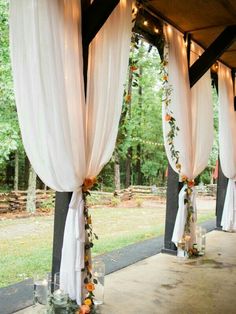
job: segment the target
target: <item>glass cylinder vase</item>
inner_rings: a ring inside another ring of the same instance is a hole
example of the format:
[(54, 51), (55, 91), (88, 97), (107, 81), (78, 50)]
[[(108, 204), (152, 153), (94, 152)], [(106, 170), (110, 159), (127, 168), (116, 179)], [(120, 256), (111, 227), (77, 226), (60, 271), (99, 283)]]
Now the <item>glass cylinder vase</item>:
[(206, 229), (201, 227), (202, 226), (197, 226), (196, 233), (196, 238), (197, 248), (199, 252), (199, 255), (203, 255), (205, 254), (206, 246)]
[(92, 265), (93, 271), (93, 279), (95, 280), (96, 284), (95, 283), (94, 298), (94, 304), (96, 305), (100, 305), (104, 303), (104, 292), (105, 274), (105, 263), (101, 260), (94, 260)]

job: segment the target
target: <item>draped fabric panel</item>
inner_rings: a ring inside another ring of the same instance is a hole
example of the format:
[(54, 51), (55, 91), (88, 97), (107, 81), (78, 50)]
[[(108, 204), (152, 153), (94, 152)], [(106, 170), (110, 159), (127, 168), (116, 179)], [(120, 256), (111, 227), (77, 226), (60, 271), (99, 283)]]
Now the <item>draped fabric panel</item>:
[(229, 179), (228, 183), (223, 211), (222, 219), (221, 223), (223, 230), (230, 231), (236, 231), (236, 187), (235, 183), (236, 177), (236, 136), (235, 138), (236, 130), (236, 113), (234, 110), (234, 99), (233, 84), (231, 76), (231, 69), (220, 63), (219, 64), (218, 76), (219, 82), (219, 142), (220, 158), (222, 170), (225, 176)]
[[(186, 176), (189, 180), (193, 180), (197, 175), (201, 173), (207, 165), (213, 142), (213, 113), (211, 95), (211, 87), (210, 70), (195, 84), (195, 86), (190, 90), (186, 49), (182, 34), (169, 25), (165, 27), (165, 32), (167, 43), (168, 65), (168, 81), (171, 88), (172, 88), (171, 97), (170, 109), (180, 130), (174, 140), (175, 150), (179, 151), (181, 169), (180, 176)], [(178, 243), (183, 237), (187, 214), (187, 205), (183, 203), (186, 195), (186, 186), (185, 184), (179, 194), (179, 206), (172, 238), (173, 243)], [(163, 131), (165, 147), (168, 159), (173, 169), (178, 173), (175, 162), (172, 158), (170, 148), (167, 139), (167, 135), (169, 131), (169, 125), (165, 120), (166, 109), (163, 103)], [(193, 45), (191, 55), (191, 64), (195, 61), (202, 52), (199, 46)], [(193, 186), (192, 201), (195, 218), (196, 221), (196, 193)], [(194, 223), (192, 226), (192, 235), (194, 238)]]
[(81, 34), (80, 2), (76, 0), (63, 1), (33, 0), (25, 0), (17, 1), (11, 0), (10, 5), (10, 43), (14, 81), (15, 95), (18, 115), (24, 146), (28, 157), (37, 174), (46, 185), (57, 191), (73, 191), (78, 189), (82, 184), (86, 169), (85, 142), (85, 103), (83, 74), (81, 70), (82, 60), (82, 49)]
[[(129, 50), (131, 34), (131, 3), (123, 0), (109, 18), (90, 45), (89, 57), (88, 78), (86, 109), (86, 144), (85, 148), (86, 152), (86, 177), (96, 176), (102, 168), (109, 160), (113, 151), (118, 130), (119, 121), (121, 110), (124, 84), (128, 66)], [(65, 229), (64, 242), (62, 252), (61, 270), (62, 288), (67, 291), (71, 297), (79, 302), (83, 293), (78, 287), (81, 280), (81, 269), (84, 268), (84, 250), (85, 236), (84, 232), (83, 203), (81, 189), (73, 193), (69, 208)], [(119, 35), (116, 35), (118, 28), (120, 30)]]
[(76, 0), (59, 1), (55, 0), (27, 0), (15, 1), (10, 2), (10, 21), (11, 55), (17, 108), (22, 136), (26, 152), (36, 172), (45, 184), (58, 191), (73, 191), (66, 222), (62, 252), (61, 273), (62, 288), (80, 305), (82, 296), (81, 270), (84, 266), (84, 247), (85, 237), (82, 192), (81, 188), (85, 178), (97, 175), (110, 158), (115, 144), (122, 103), (123, 90), (128, 62), (132, 23), (130, 0), (122, 0), (111, 15), (90, 45), (88, 75), (87, 98), (85, 102), (83, 71), (81, 27), (81, 14), (80, 1)]

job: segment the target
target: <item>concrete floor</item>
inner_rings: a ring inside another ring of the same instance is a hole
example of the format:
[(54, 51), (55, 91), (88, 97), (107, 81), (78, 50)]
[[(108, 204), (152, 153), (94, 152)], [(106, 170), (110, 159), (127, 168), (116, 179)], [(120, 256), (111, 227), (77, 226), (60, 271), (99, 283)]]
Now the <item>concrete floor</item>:
[(132, 314), (136, 313), (153, 314), (198, 314), (202, 313), (213, 314), (232, 314), (236, 313), (236, 234), (214, 231), (207, 234), (207, 252), (205, 256), (197, 259), (184, 261), (173, 256), (162, 254), (157, 255), (142, 261), (110, 275), (106, 279), (106, 296), (105, 303), (102, 310), (102, 314)]
[[(229, 233), (214, 231), (207, 234), (207, 252), (205, 256), (197, 259), (183, 260), (173, 256), (163, 254), (159, 254), (132, 265), (121, 270), (106, 276), (105, 289), (105, 303), (101, 308), (101, 314), (204, 314), (236, 314), (236, 233)], [(26, 314), (37, 313), (31, 309), (27, 309), (16, 313), (21, 314)]]

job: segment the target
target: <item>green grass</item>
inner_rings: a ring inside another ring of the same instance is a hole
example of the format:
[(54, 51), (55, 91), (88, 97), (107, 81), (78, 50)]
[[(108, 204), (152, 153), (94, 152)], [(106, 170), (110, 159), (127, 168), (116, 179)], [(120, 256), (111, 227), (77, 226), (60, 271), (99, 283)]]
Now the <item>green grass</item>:
[[(26, 277), (31, 277), (35, 274), (42, 274), (50, 271), (52, 259), (53, 216), (45, 216), (43, 217), (34, 217), (22, 219), (0, 221), (0, 287), (6, 286), (12, 283), (20, 281)], [(94, 242), (93, 254), (96, 255), (105, 253), (143, 240), (164, 234), (165, 204), (158, 204), (149, 208), (95, 208), (91, 210), (93, 220), (94, 232), (99, 236), (99, 240)], [(208, 210), (203, 210), (198, 217), (198, 221), (201, 222), (214, 218), (214, 213)]]

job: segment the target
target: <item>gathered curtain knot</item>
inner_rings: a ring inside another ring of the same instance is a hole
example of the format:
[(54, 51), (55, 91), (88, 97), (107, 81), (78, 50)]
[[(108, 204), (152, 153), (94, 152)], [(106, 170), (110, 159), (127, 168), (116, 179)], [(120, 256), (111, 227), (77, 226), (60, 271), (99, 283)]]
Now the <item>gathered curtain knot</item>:
[(85, 177), (82, 187), (82, 191), (85, 192), (86, 192), (92, 188), (97, 182), (97, 178), (94, 176), (86, 178)]
[(183, 182), (185, 184), (190, 188), (194, 187), (195, 183), (194, 179), (189, 179), (187, 176), (183, 175), (180, 177), (180, 182)]

